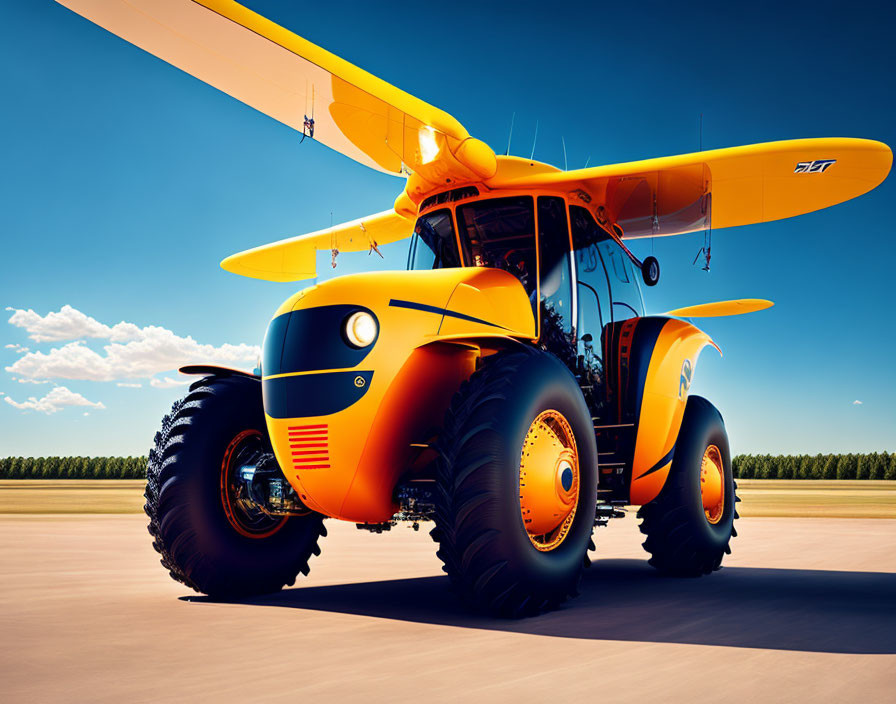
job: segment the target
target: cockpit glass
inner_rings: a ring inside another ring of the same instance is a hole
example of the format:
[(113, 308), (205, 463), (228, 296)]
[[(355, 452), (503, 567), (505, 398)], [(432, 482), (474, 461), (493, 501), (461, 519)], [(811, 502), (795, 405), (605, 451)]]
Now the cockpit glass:
[(612, 298), (612, 316), (614, 321), (622, 320), (643, 315), (644, 308), (640, 288), (629, 258), (615, 241), (609, 239), (597, 244), (597, 248), (603, 260), (610, 282)]
[(530, 296), (536, 289), (537, 261), (535, 245), (534, 201), (531, 196), (516, 196), (478, 201), (456, 207), (459, 233), (466, 266), (497, 267), (514, 274), (521, 282)]
[[(598, 224), (587, 210), (579, 206), (571, 206), (570, 211), (572, 226), (573, 244), (576, 251), (581, 302), (582, 287), (592, 292), (597, 304), (595, 311), (599, 317), (601, 329), (607, 323), (643, 315), (644, 307), (637, 276), (629, 258), (616, 241)], [(584, 309), (580, 306), (580, 316)], [(591, 302), (586, 295), (585, 301)]]
[(422, 216), (416, 222), (409, 252), (408, 270), (422, 270), (448, 268), (461, 266), (451, 213), (449, 209), (441, 209)]

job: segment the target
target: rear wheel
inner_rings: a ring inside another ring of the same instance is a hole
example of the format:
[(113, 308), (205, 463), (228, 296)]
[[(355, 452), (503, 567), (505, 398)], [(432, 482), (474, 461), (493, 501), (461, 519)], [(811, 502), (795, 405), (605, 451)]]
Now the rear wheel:
[(733, 524), (735, 517), (736, 485), (733, 479), (727, 435), (721, 416), (715, 407), (702, 397), (692, 396), (688, 400), (669, 476), (659, 496), (639, 510), (638, 515), (643, 519), (640, 529), (647, 537), (643, 545), (651, 553), (650, 564), (663, 572), (684, 576), (696, 576), (708, 574), (720, 567), (724, 554), (730, 553), (729, 540), (736, 535)]
[(294, 583), (298, 573), (308, 574), (310, 557), (319, 553), (318, 538), (326, 533), (320, 514), (286, 517), (268, 516), (245, 498), (238, 474), (240, 467), (260, 461), (270, 451), (262, 406), (260, 381), (246, 377), (206, 378), (192, 385), (189, 395), (174, 404), (171, 412), (163, 421), (148, 460), (145, 510), (150, 519), (149, 530), (154, 539), (153, 544), (173, 578), (196, 590), (217, 598), (232, 598), (275, 591)]
[(537, 349), (523, 348), (489, 357), (482, 368), (465, 383), (453, 399), (439, 443), (434, 538), (441, 544), (438, 553), (455, 588), (468, 604), (496, 615), (516, 617), (538, 614), (576, 595), (593, 527), (597, 485), (596, 447), (592, 422), (576, 380), (555, 356)]

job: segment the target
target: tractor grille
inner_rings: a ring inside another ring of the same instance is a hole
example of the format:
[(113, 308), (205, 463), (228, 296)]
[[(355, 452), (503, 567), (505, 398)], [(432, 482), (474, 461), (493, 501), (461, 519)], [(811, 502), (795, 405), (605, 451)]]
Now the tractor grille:
[(325, 423), (316, 425), (305, 425), (289, 426), (288, 430), (291, 456), (294, 469), (298, 470), (329, 469), (328, 427)]

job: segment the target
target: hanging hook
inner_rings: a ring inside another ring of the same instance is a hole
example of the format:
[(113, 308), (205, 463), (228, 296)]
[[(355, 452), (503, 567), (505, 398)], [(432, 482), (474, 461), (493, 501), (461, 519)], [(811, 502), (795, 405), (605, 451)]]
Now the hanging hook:
[(302, 134), (302, 138), (300, 143), (304, 142), (304, 138), (308, 137), (313, 139), (314, 135), (314, 121), (313, 117), (309, 117), (305, 114), (304, 119)]
[(368, 255), (369, 255), (375, 252), (382, 258), (384, 257), (378, 248), (377, 242), (371, 237), (362, 221), (359, 226), (359, 227), (363, 234), (367, 237), (369, 246)]
[(701, 255), (704, 255), (705, 263), (701, 270), (708, 272), (710, 271), (711, 250), (711, 227), (704, 230), (704, 244), (698, 252), (692, 264), (696, 264)]
[[(331, 267), (335, 269), (337, 265), (337, 257), (339, 253), (337, 242), (336, 232), (332, 230), (330, 240), (331, 238)], [(332, 213), (331, 218), (332, 220)]]

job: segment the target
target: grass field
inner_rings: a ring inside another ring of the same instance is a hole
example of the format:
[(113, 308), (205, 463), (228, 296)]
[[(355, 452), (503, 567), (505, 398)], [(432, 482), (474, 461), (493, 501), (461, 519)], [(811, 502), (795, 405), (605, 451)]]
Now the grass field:
[(738, 482), (738, 494), (743, 501), (737, 507), (742, 516), (765, 517), (896, 518), (896, 481), (876, 480), (772, 480), (742, 479)]
[[(761, 517), (896, 518), (896, 481), (840, 480), (745, 480), (738, 480), (738, 493), (742, 500), (737, 509), (742, 516)], [(0, 514), (55, 514), (78, 513), (108, 514), (141, 513), (143, 505), (143, 480), (0, 480)]]
[(0, 513), (7, 514), (37, 513), (42, 514), (88, 513), (95, 514), (141, 513), (143, 509), (143, 492), (145, 483), (142, 479), (134, 480), (17, 480), (0, 480)]

